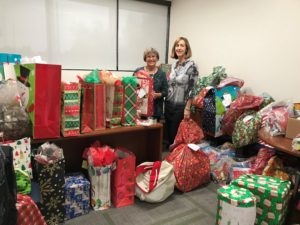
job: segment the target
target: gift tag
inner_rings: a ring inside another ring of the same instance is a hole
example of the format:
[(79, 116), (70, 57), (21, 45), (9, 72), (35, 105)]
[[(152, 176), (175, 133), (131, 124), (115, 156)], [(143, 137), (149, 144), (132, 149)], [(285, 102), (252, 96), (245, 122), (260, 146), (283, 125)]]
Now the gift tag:
[(143, 88), (140, 88), (138, 94), (139, 99), (140, 98), (144, 98), (144, 97), (147, 93), (146, 92)]
[(14, 68), (14, 64), (8, 63), (4, 63), (3, 66), (4, 70), (4, 74), (5, 80), (12, 79), (12, 80), (16, 80), (16, 74)]
[(226, 92), (223, 96), (223, 101), (222, 102), (225, 107), (231, 106), (230, 105), (232, 101), (231, 95), (227, 93)]
[(191, 150), (196, 151), (198, 151), (200, 148), (198, 145), (191, 143), (189, 144), (188, 145), (188, 146)]

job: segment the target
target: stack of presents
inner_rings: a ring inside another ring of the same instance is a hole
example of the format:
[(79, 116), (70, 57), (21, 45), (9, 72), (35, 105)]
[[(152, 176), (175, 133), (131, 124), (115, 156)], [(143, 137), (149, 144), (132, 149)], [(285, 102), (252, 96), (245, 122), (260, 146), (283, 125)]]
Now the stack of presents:
[[(136, 161), (134, 153), (120, 146), (116, 147), (108, 146), (103, 143), (87, 143), (87, 149), (80, 149), (83, 153), (83, 169), (74, 174), (65, 174), (65, 167), (64, 150), (50, 141), (51, 139), (62, 137), (78, 136), (84, 133), (90, 133), (108, 128), (137, 125), (137, 109), (145, 118), (153, 114), (153, 101), (149, 93), (153, 87), (153, 81), (149, 77), (117, 76), (108, 71), (102, 71), (94, 70), (82, 77), (78, 77), (78, 82), (61, 82), (61, 65), (48, 64), (41, 61), (29, 60), (22, 64), (22, 57), (18, 54), (0, 53), (0, 141), (1, 165), (7, 164), (10, 169), (1, 174), (1, 180), (5, 178), (5, 189), (1, 187), (1, 197), (8, 194), (9, 198), (0, 200), (1, 211), (6, 213), (0, 215), (0, 224), (21, 224), (25, 217), (29, 224), (59, 224), (66, 220), (88, 213), (90, 209), (99, 210), (109, 208), (112, 204), (116, 207), (120, 207), (133, 204), (135, 193), (135, 173)], [(50, 140), (32, 150), (32, 139)], [(137, 85), (145, 92), (143, 96), (137, 94)], [(37, 216), (29, 218), (28, 210)], [(6, 169), (1, 167), (1, 172)]]
[[(299, 114), (293, 103), (288, 101), (277, 102), (270, 96), (266, 94), (259, 96), (242, 93), (243, 80), (227, 75), (223, 67), (215, 67), (210, 75), (199, 78), (195, 88), (197, 94), (193, 101), (192, 110), (200, 111), (200, 120), (183, 120), (180, 125), (174, 142), (170, 147), (170, 151), (162, 161), (148, 162), (136, 165), (136, 156), (128, 149), (108, 145), (99, 142), (89, 143), (86, 149), (82, 149), (82, 171), (70, 174), (65, 173), (64, 149), (52, 143), (46, 142), (35, 149), (31, 149), (31, 140), (75, 136), (103, 129), (139, 125), (139, 116), (150, 117), (153, 112), (153, 101), (150, 94), (154, 85), (150, 77), (118, 76), (108, 71), (94, 70), (82, 77), (78, 77), (78, 82), (61, 82), (61, 66), (37, 62), (22, 64), (20, 54), (0, 54), (0, 161), (0, 176), (3, 183), (0, 189), (1, 193), (0, 205), (1, 209), (0, 224), (21, 224), (24, 219), (31, 220), (31, 224), (60, 224), (66, 220), (86, 214), (91, 210), (103, 210), (113, 207), (122, 207), (134, 204), (135, 196), (141, 200), (154, 203), (163, 201), (173, 194), (175, 188), (182, 192), (188, 192), (212, 181), (219, 184), (216, 224), (284, 224), (289, 205), (300, 210), (299, 192), (295, 188), (300, 179), (295, 165), (289, 165), (283, 156), (277, 154), (275, 149), (258, 139), (258, 131), (263, 128), (272, 136), (289, 134), (289, 138), (293, 139), (291, 148), (295, 151), (300, 150), (299, 137), (300, 130), (289, 125)], [(36, 216), (28, 217), (28, 210)]]
[[(296, 211), (300, 216), (299, 185), (299, 161), (296, 157), (278, 153), (273, 147), (259, 139), (258, 133), (261, 128), (271, 136), (282, 136), (291, 139), (290, 151), (299, 152), (300, 125), (291, 136), (287, 135), (292, 128), (289, 124), (290, 120), (298, 116), (296, 108), (292, 101), (276, 101), (266, 93), (258, 96), (244, 93), (240, 91), (244, 84), (243, 80), (233, 77), (227, 76), (223, 67), (215, 67), (211, 74), (198, 80), (197, 91), (198, 93), (194, 100), (194, 105), (200, 112), (200, 123), (205, 136), (197, 145), (210, 159), (211, 180), (222, 186), (218, 189), (218, 203), (216, 224), (284, 224), (286, 220), (287, 210)], [(296, 223), (299, 224), (299, 215)]]

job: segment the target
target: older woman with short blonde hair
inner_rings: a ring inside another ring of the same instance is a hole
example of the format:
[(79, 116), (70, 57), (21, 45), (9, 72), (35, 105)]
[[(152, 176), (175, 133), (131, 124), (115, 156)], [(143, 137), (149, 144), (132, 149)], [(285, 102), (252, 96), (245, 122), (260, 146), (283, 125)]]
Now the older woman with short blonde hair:
[(157, 65), (157, 63), (159, 59), (159, 55), (158, 51), (154, 48), (149, 48), (145, 50), (143, 54), (143, 58), (146, 63), (146, 65), (138, 68), (134, 71), (134, 75), (137, 75), (137, 73), (142, 72), (148, 76), (148, 77), (153, 79), (153, 92), (151, 93), (153, 97), (154, 101), (153, 107), (154, 111), (153, 116), (157, 121), (161, 121), (160, 120), (163, 115), (163, 111), (164, 97), (166, 97), (168, 89), (168, 85), (165, 72), (162, 71)]

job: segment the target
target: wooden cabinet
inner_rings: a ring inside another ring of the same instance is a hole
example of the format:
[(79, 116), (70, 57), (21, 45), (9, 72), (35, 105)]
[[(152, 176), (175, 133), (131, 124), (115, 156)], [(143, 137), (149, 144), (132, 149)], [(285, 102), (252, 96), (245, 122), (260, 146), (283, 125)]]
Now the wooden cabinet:
[(136, 155), (137, 165), (143, 162), (161, 160), (162, 156), (163, 130), (163, 125), (159, 123), (151, 126), (137, 126), (131, 127), (109, 128), (73, 137), (63, 137), (52, 139), (36, 139), (32, 140), (32, 148), (35, 148), (48, 141), (54, 143), (63, 149), (66, 162), (65, 168), (66, 172), (78, 172), (81, 170), (82, 154), (85, 148), (88, 147), (97, 140), (99, 140), (101, 144), (106, 144), (113, 147), (121, 146), (126, 148), (131, 151)]

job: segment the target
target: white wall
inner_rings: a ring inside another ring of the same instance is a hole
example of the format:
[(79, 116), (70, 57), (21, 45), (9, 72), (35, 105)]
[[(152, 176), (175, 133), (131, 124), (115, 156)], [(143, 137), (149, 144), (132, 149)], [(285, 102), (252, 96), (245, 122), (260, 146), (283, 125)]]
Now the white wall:
[(257, 95), (263, 92), (267, 92), (277, 100), (290, 99), (296, 102), (300, 102), (300, 0), (253, 0), (249, 1), (245, 0), (173, 0), (171, 10), (170, 46), (170, 50), (176, 37), (181, 36), (185, 36), (189, 39), (193, 52), (193, 58), (199, 66), (200, 75), (205, 76), (210, 74), (214, 66), (224, 66), (228, 75), (244, 79), (245, 83), (244, 90)]

